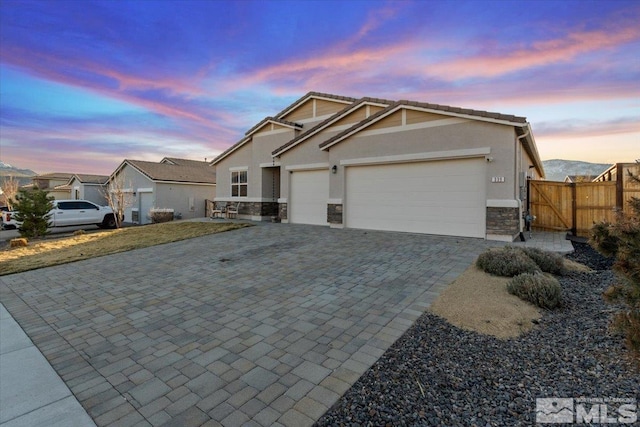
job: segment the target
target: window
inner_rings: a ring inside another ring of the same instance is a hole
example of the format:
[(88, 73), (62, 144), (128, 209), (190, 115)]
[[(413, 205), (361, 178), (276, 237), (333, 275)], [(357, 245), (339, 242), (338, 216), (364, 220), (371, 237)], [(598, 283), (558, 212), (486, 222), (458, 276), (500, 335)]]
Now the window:
[(231, 171), (231, 193), (232, 197), (247, 197), (247, 171)]
[(83, 209), (86, 210), (95, 209), (95, 210), (99, 209), (97, 206), (91, 203), (83, 201), (77, 201), (71, 202), (59, 202), (56, 207), (61, 210), (79, 210)]

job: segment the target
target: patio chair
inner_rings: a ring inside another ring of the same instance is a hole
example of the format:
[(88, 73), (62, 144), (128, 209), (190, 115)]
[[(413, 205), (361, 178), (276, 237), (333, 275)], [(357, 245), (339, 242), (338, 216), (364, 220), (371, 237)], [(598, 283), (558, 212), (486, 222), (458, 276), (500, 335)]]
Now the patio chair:
[(225, 211), (223, 207), (222, 209), (214, 209), (211, 213), (211, 217), (209, 217), (213, 219), (218, 218), (223, 218), (224, 216)]
[(237, 219), (240, 203), (239, 201), (234, 208), (231, 206), (227, 208), (226, 215), (228, 219), (232, 218), (232, 217), (234, 214)]

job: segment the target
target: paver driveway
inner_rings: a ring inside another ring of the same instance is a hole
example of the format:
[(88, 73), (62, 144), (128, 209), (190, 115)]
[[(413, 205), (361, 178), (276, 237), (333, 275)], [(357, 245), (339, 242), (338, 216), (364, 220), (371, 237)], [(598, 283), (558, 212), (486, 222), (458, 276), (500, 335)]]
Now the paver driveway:
[(313, 424), (417, 318), (439, 292), (469, 265), (488, 244), (483, 240), (356, 230), (334, 230), (324, 227), (269, 224), (0, 278), (0, 300), (37, 345), (98, 425), (274, 425), (301, 426)]

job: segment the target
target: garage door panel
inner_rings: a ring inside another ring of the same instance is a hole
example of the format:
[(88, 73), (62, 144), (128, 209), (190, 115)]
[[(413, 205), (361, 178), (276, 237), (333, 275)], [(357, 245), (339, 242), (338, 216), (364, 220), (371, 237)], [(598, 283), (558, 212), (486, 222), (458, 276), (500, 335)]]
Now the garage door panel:
[(345, 217), (346, 227), (477, 237), (484, 237), (486, 209), (485, 171), (486, 165), (482, 159), (466, 159), (460, 160), (352, 167), (347, 168)]
[(291, 180), (289, 216), (290, 222), (295, 223), (321, 225), (327, 225), (327, 201), (329, 197), (329, 176), (327, 170), (315, 170), (313, 171), (296, 171), (291, 174)]

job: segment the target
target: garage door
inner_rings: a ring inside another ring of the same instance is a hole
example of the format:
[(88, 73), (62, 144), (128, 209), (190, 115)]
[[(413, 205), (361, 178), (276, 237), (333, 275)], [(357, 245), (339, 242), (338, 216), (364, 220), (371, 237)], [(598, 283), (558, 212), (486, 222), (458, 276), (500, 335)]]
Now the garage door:
[(486, 197), (485, 182), (485, 161), (481, 159), (465, 159), (452, 161), (439, 161), (367, 166), (355, 166), (346, 168), (346, 227), (357, 228), (485, 238)]
[(288, 214), (290, 222), (294, 223), (323, 225), (327, 225), (327, 203), (329, 196), (329, 176), (327, 170), (314, 170), (312, 171), (296, 171), (291, 174), (291, 186), (290, 191), (289, 210)]

